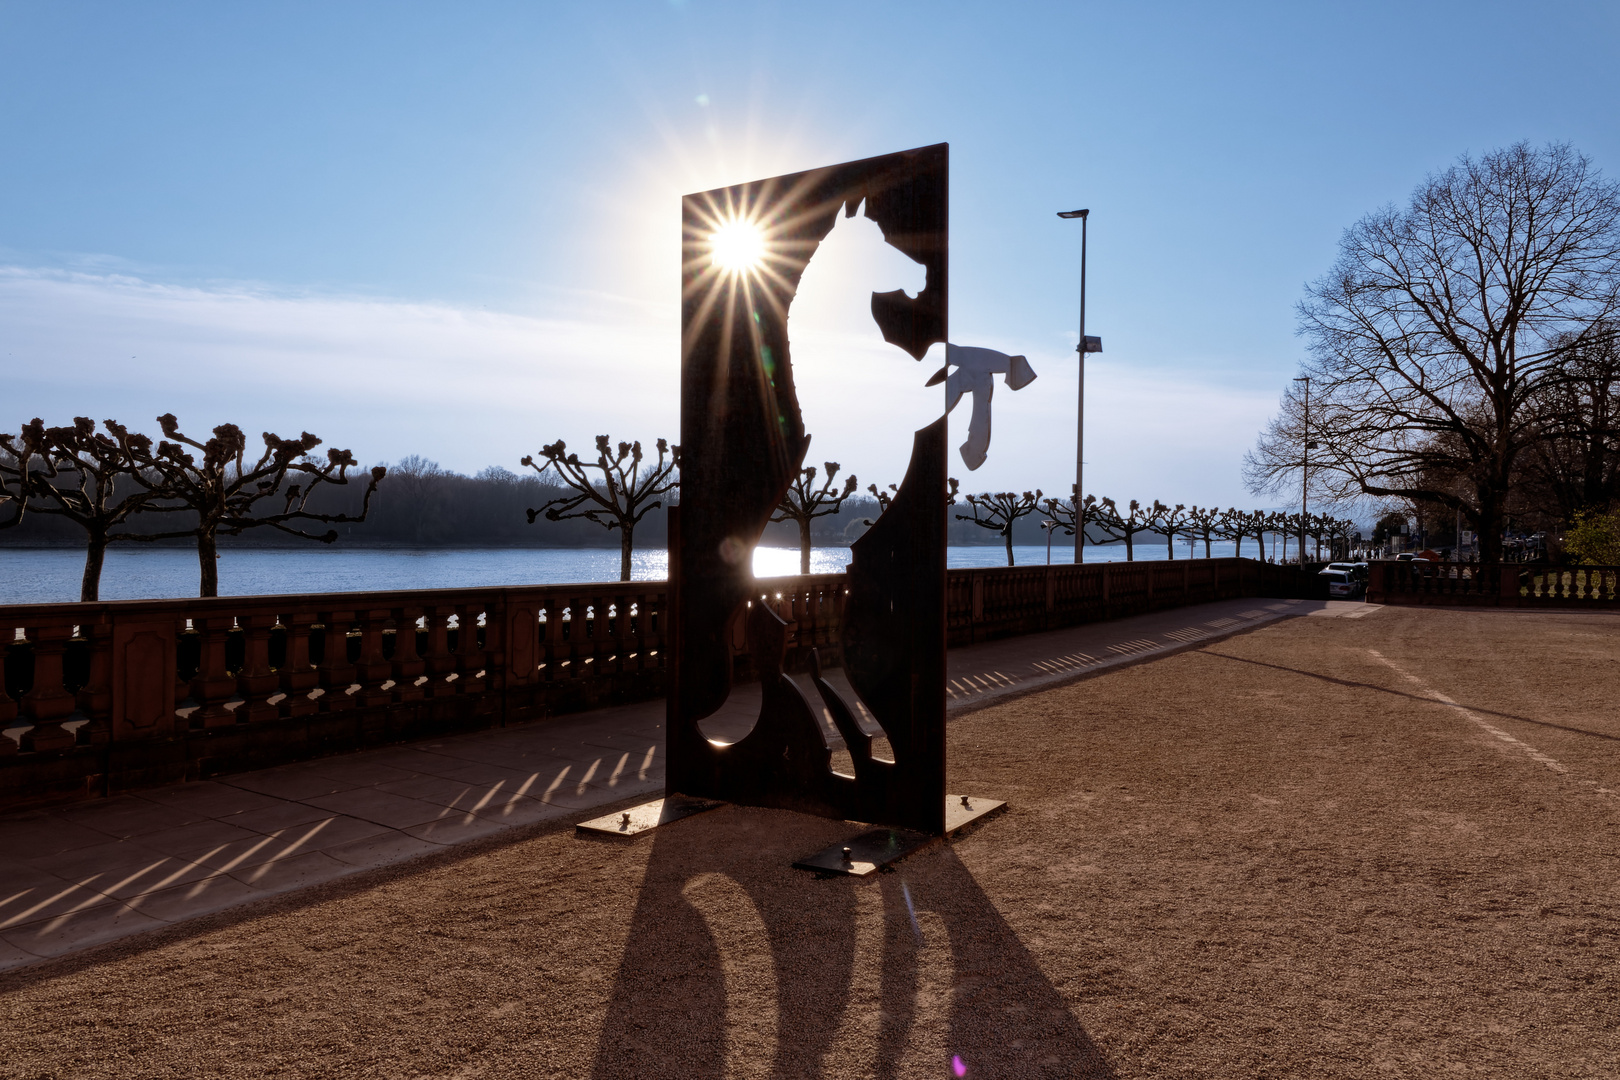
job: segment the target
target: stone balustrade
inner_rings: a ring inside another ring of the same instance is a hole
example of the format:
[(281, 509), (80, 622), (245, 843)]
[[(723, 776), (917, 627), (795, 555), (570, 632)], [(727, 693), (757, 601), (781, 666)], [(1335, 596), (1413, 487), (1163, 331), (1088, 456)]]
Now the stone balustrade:
[(1377, 603), (1467, 606), (1599, 608), (1620, 606), (1620, 566), (1556, 567), (1544, 564), (1516, 563), (1494, 564), (1412, 561), (1384, 561), (1372, 564), (1369, 575), (1368, 599)]
[[(669, 619), (665, 582), (632, 582), (503, 588), (375, 592), (0, 606), (4, 675), (0, 688), (0, 808), (59, 802), (256, 768), (381, 744), (504, 725), (663, 695)], [(950, 571), (948, 585), (948, 633), (952, 646), (1238, 595), (1317, 598), (1320, 584), (1296, 570), (1238, 558)], [(843, 574), (760, 579), (760, 597), (791, 623), (789, 669), (803, 670), (811, 647), (837, 665)], [(751, 678), (739, 621), (732, 636), (736, 679)]]

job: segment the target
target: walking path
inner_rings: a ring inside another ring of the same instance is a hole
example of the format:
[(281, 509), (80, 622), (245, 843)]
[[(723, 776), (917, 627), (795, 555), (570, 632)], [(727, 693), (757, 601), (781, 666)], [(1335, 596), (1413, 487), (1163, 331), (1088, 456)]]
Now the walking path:
[[(0, 971), (104, 942), (537, 822), (593, 816), (582, 812), (663, 791), (663, 702), (659, 700), (518, 726), (346, 755), (67, 806), (0, 816)], [(1157, 658), (1290, 616), (1360, 617), (1378, 609), (1361, 603), (1247, 600), (1210, 604), (1003, 640), (950, 651), (948, 658), (949, 711), (953, 716), (1120, 666)], [(758, 687), (740, 687), (721, 714), (704, 724), (712, 738), (734, 738), (745, 732), (758, 703)]]

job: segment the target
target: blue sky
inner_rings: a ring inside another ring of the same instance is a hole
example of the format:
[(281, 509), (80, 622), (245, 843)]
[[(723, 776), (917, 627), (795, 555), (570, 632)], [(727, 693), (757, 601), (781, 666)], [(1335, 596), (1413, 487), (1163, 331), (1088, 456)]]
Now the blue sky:
[[(1327, 269), (1343, 227), (1457, 158), (1518, 140), (1569, 140), (1610, 173), (1620, 171), (1620, 9), (1611, 4), (1072, 5), (735, 4), (662, 1), (584, 4), (105, 4), (0, 2), (0, 423), (111, 416), (156, 432), (150, 417), (172, 410), (197, 431), (229, 419), (250, 430), (311, 431), (371, 462), (420, 453), (465, 472), (516, 460), (555, 438), (674, 436), (678, 420), (678, 207), (682, 193), (943, 140), (952, 143), (952, 340), (1027, 353), (1040, 377), (1020, 393), (999, 392), (991, 459), (965, 487), (1066, 489), (1072, 474), (1078, 230), (1054, 211), (1092, 207), (1089, 327), (1108, 349), (1088, 366), (1088, 490), (1121, 498), (1244, 504), (1238, 464), (1298, 361), (1293, 308), (1304, 282)], [(905, 464), (864, 434), (890, 419), (881, 400), (852, 392), (846, 414), (826, 423), (812, 448), (886, 484)]]

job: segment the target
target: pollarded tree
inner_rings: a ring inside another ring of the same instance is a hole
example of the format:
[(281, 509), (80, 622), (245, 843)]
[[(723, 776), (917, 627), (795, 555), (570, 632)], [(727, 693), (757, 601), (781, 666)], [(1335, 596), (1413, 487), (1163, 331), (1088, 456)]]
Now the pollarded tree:
[(1188, 509), (1182, 533), (1192, 539), (1201, 539), (1205, 542), (1206, 558), (1212, 558), (1212, 538), (1221, 536), (1224, 517), (1222, 511), (1215, 507), (1200, 508), (1195, 505)]
[(0, 529), (12, 527), (21, 523), (29, 506), (28, 491), (31, 469), (44, 453), (44, 425), (38, 417), (23, 426), (19, 437), (14, 437), (9, 433), (0, 434)]
[(172, 495), (156, 473), (141, 464), (151, 457), (151, 439), (112, 420), (104, 420), (105, 433), (96, 433), (94, 421), (79, 416), (71, 427), (44, 428), (39, 433), (38, 467), (29, 473), (28, 495), (33, 513), (64, 517), (84, 529), (87, 540), (86, 558), (81, 580), (80, 601), (97, 601), (107, 547), (114, 542), (150, 539), (149, 535), (118, 531), (141, 511), (170, 508), (156, 504)]
[(770, 521), (775, 522), (793, 521), (798, 525), (800, 537), (801, 574), (810, 574), (812, 542), (811, 530), (814, 518), (838, 514), (845, 500), (857, 490), (858, 478), (852, 474), (846, 479), (841, 490), (834, 488), (834, 482), (841, 465), (835, 462), (824, 462), (825, 476), (819, 488), (815, 484), (817, 469), (813, 466), (806, 466), (795, 475)]
[(1147, 513), (1150, 531), (1165, 536), (1167, 543), (1167, 559), (1174, 560), (1173, 548), (1175, 537), (1180, 533), (1187, 518), (1185, 504), (1177, 504), (1173, 507), (1167, 506), (1156, 499)]
[(1230, 508), (1220, 515), (1219, 536), (1235, 541), (1234, 557), (1241, 557), (1241, 549), (1242, 539), (1246, 536), (1255, 536), (1260, 549), (1259, 558), (1264, 560), (1263, 533), (1267, 515), (1258, 511), (1242, 511), (1235, 508)]
[(142, 538), (194, 537), (198, 549), (201, 597), (218, 595), (218, 537), (265, 526), (301, 538), (332, 544), (339, 536), (335, 528), (318, 535), (302, 529), (305, 522), (356, 523), (366, 520), (373, 494), (388, 471), (382, 466), (372, 467), (359, 514), (321, 513), (306, 509), (311, 495), (319, 487), (348, 485), (348, 469), (359, 467), (350, 451), (330, 447), (323, 463), (309, 454), (322, 440), (306, 431), (294, 440), (263, 432), (264, 449), (256, 460), (247, 459), (247, 438), (234, 423), (215, 427), (211, 438), (202, 443), (183, 434), (173, 413), (157, 417), (166, 438), (153, 453), (137, 450), (133, 455), (144, 483), (161, 494), (166, 509), (190, 511), (196, 518), (189, 528), (150, 534)]
[(1620, 188), (1568, 145), (1533, 146), (1522, 143), (1460, 162), (1423, 182), (1404, 208), (1387, 207), (1365, 217), (1345, 232), (1335, 266), (1308, 287), (1299, 320), (1310, 353), (1301, 375), (1311, 378), (1308, 432), (1301, 394), (1286, 397), (1282, 416), (1262, 436), (1249, 464), (1249, 477), (1273, 490), (1293, 488), (1303, 462), (1301, 437), (1318, 443), (1310, 464), (1342, 494), (1401, 498), (1461, 512), (1478, 529), (1483, 561), (1499, 562), (1510, 489), (1526, 451), (1544, 437), (1545, 419), (1535, 406), (1562, 377), (1567, 360), (1608, 334), (1620, 309)]
[[(879, 506), (880, 515), (888, 510), (898, 492), (898, 485), (890, 484), (887, 489), (880, 489), (876, 484), (869, 484), (867, 489)], [(946, 506), (956, 505), (959, 493), (959, 481), (953, 477), (947, 477)], [(863, 519), (863, 524), (869, 528), (875, 523), (870, 519)]]
[(1049, 517), (1062, 527), (1066, 535), (1074, 535), (1076, 528), (1082, 528), (1088, 525), (1098, 527), (1102, 526), (1107, 516), (1105, 501), (1101, 502), (1093, 495), (1088, 495), (1081, 500), (1080, 511), (1077, 518), (1073, 497), (1066, 499), (1047, 498), (1045, 504)]
[(971, 494), (965, 497), (972, 511), (971, 515), (956, 515), (958, 520), (970, 521), (1003, 537), (1009, 566), (1015, 565), (1013, 546), (1013, 528), (1016, 520), (1031, 513), (1037, 508), (1042, 492), (1038, 489), (1033, 492), (1025, 491), (1021, 495), (1012, 492)]
[(1134, 561), (1134, 537), (1141, 533), (1154, 531), (1151, 508), (1142, 506), (1137, 500), (1132, 500), (1122, 512), (1114, 500), (1105, 497), (1101, 502), (1096, 523), (1112, 539), (1125, 541), (1128, 561)]
[(542, 448), (543, 466), (532, 456), (525, 456), (520, 464), (535, 469), (542, 477), (551, 470), (574, 494), (559, 497), (526, 512), (530, 525), (542, 514), (550, 521), (584, 518), (611, 530), (619, 529), (621, 544), (621, 581), (631, 581), (634, 529), (648, 513), (663, 506), (662, 496), (678, 489), (679, 446), (671, 447), (664, 438), (657, 439), (658, 462), (644, 466), (641, 442), (618, 442), (616, 455), (608, 434), (596, 437), (597, 460), (583, 461), (576, 454), (568, 453), (563, 439)]

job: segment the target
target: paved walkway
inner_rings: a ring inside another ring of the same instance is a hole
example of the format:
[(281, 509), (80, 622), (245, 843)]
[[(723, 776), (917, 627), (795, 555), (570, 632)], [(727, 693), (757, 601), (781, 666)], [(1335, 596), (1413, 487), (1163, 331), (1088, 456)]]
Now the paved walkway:
[[(663, 791), (663, 702), (659, 700), (519, 726), (351, 754), (46, 810), (0, 815), (0, 971), (536, 822), (592, 816), (584, 811)], [(1379, 609), (1361, 603), (1241, 600), (1211, 604), (1004, 640), (950, 651), (950, 714), (956, 715), (1123, 665), (1156, 658), (1292, 615), (1359, 617)], [(745, 732), (757, 707), (758, 688), (741, 687), (723, 712), (704, 725), (711, 737), (734, 738)]]

